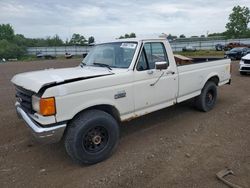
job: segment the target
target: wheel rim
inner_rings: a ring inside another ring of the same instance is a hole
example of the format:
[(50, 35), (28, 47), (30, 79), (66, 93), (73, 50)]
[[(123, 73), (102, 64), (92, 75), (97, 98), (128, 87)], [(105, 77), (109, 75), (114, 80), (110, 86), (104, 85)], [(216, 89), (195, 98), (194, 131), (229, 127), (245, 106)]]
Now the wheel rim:
[(100, 126), (96, 126), (88, 130), (86, 134), (85, 134), (83, 138), (82, 145), (85, 150), (90, 153), (95, 153), (100, 151), (104, 149), (107, 144), (109, 136), (107, 131), (104, 127)]
[(206, 95), (206, 103), (209, 107), (210, 106), (213, 104), (214, 100), (214, 92), (211, 90), (209, 90)]

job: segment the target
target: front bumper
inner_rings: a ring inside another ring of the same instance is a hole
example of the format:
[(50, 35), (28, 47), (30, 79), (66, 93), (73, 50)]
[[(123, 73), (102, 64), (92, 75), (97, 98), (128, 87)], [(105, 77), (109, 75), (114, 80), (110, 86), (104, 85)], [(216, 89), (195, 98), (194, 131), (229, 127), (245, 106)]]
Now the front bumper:
[(62, 124), (57, 124), (51, 127), (43, 127), (30, 118), (28, 114), (18, 105), (17, 104), (16, 109), (17, 113), (19, 117), (23, 119), (28, 128), (29, 128), (36, 139), (37, 140), (40, 142), (45, 143), (54, 143), (60, 141), (63, 135), (64, 131), (66, 127), (66, 123)]
[(250, 64), (245, 65), (247, 64), (241, 64), (239, 70), (241, 72), (250, 72)]

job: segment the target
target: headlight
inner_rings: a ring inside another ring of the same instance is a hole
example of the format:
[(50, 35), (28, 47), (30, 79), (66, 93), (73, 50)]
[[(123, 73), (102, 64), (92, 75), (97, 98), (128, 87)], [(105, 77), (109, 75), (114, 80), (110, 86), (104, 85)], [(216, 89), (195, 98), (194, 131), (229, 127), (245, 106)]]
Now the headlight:
[(244, 63), (244, 61), (242, 59), (240, 62), (240, 65), (243, 65)]
[(32, 97), (32, 106), (33, 110), (34, 110), (40, 114), (44, 116), (48, 116), (57, 114), (56, 113), (55, 97), (54, 99), (54, 97), (44, 98), (40, 98), (34, 95)]
[(40, 103), (39, 105), (40, 101), (40, 97), (38, 97), (35, 95), (33, 95), (32, 98), (32, 107), (34, 111), (39, 112), (40, 110)]

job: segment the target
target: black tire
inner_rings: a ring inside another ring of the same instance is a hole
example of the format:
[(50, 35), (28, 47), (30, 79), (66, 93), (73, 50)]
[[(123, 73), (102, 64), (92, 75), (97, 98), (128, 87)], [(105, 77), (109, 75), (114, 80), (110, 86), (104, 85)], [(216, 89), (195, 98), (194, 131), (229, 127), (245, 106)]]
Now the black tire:
[(73, 160), (75, 162), (79, 164), (94, 164), (102, 161), (108, 158), (112, 153), (118, 145), (119, 137), (119, 126), (116, 120), (109, 114), (103, 111), (99, 110), (89, 110), (78, 115), (71, 121), (67, 130), (65, 136), (64, 142), (66, 151)]
[(208, 81), (203, 88), (200, 95), (197, 97), (196, 97), (195, 101), (197, 109), (198, 109), (205, 112), (210, 111), (215, 105), (217, 98), (217, 87), (215, 83), (210, 81)]
[(240, 72), (241, 75), (246, 75), (248, 73), (241, 71)]

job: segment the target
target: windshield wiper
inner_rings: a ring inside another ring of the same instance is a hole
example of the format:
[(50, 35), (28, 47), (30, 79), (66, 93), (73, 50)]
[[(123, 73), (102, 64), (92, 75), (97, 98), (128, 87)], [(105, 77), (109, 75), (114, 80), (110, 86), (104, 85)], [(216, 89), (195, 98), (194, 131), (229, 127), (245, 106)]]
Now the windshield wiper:
[(109, 65), (101, 63), (93, 63), (93, 65), (97, 65), (102, 67), (106, 67), (110, 70), (112, 70), (112, 69)]

